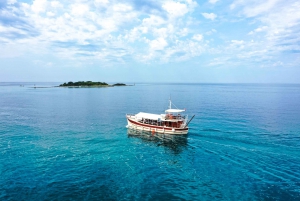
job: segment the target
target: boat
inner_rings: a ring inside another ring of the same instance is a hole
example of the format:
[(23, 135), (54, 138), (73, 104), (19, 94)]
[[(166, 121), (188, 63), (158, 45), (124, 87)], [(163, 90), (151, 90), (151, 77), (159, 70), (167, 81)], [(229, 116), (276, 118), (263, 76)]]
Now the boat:
[(145, 131), (149, 131), (154, 134), (154, 133), (171, 134), (188, 134), (189, 129), (188, 125), (194, 117), (195, 115), (190, 119), (188, 121), (188, 115), (186, 115), (182, 114), (187, 110), (183, 109), (173, 109), (171, 99), (169, 101), (169, 107), (166, 111), (165, 109), (165, 114), (155, 114), (142, 112), (135, 114), (126, 114), (127, 122), (128, 123), (126, 127), (132, 129), (140, 130)]

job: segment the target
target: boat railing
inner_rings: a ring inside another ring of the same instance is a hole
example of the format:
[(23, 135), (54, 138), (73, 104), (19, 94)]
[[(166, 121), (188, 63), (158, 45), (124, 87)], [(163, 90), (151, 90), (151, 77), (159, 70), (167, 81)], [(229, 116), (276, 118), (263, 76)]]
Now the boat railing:
[(183, 120), (184, 121), (186, 117), (187, 116), (181, 115), (176, 115), (168, 114), (165, 116), (166, 120)]

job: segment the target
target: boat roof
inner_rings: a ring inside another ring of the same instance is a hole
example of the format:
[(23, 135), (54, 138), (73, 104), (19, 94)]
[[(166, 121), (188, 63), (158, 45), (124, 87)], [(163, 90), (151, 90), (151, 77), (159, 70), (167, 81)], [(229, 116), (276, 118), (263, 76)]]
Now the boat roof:
[(185, 112), (185, 110), (179, 109), (168, 109), (164, 111), (167, 113), (176, 113)]
[(141, 112), (135, 115), (137, 118), (142, 118), (154, 120), (162, 119), (162, 116), (161, 115), (148, 113)]

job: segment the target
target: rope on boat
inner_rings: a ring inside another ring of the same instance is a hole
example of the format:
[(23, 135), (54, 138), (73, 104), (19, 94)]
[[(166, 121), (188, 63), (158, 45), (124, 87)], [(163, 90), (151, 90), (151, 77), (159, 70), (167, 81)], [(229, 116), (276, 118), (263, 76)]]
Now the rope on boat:
[(190, 122), (191, 122), (195, 115), (192, 116), (192, 117), (185, 126), (184, 128), (186, 128)]

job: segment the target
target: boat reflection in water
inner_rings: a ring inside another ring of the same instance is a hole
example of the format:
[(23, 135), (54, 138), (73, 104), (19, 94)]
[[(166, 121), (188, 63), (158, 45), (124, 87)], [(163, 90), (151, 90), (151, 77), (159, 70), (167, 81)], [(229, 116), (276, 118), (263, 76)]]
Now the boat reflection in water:
[(143, 131), (129, 128), (127, 132), (129, 138), (133, 137), (134, 138), (138, 138), (145, 142), (152, 142), (158, 146), (162, 146), (166, 147), (176, 154), (178, 154), (184, 150), (182, 149), (185, 149), (187, 145), (187, 135), (184, 134), (182, 135), (163, 134), (146, 131)]

